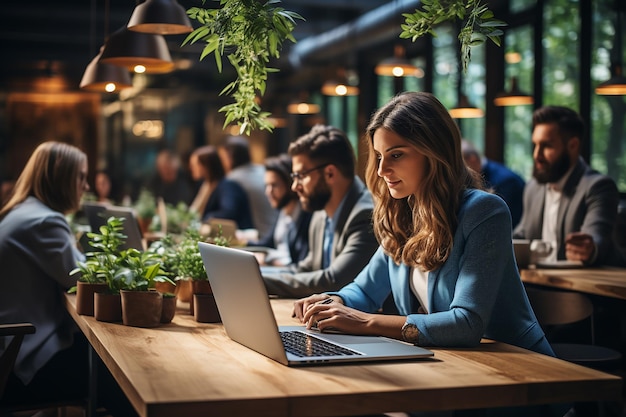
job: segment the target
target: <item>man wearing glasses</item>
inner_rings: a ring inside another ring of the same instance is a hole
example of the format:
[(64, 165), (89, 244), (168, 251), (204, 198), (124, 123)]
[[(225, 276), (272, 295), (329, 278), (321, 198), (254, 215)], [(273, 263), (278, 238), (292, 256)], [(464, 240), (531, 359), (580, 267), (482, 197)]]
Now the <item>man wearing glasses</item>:
[(378, 246), (372, 230), (371, 218), (373, 207), (371, 195), (361, 180), (355, 174), (355, 156), (349, 141), (344, 132), (331, 126), (316, 125), (306, 134), (290, 144), (288, 152), (292, 159), (292, 188), (298, 195), (304, 210), (313, 212), (309, 232), (309, 252), (305, 259), (287, 268), (261, 267), (268, 293), (279, 296), (298, 298), (321, 292), (337, 290), (353, 280), (368, 262)]

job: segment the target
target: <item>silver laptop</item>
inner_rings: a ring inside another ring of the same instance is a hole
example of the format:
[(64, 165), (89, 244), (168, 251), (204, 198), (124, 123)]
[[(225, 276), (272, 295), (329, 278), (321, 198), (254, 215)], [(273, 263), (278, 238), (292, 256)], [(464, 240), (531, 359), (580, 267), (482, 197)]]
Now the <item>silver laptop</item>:
[(277, 326), (258, 263), (253, 253), (242, 250), (230, 248), (199, 242), (199, 248), (225, 330), (230, 338), (239, 343), (285, 365), (298, 365), (327, 364), (340, 362), (372, 361), (427, 358), (434, 356), (432, 351), (399, 341), (383, 337), (346, 335), (333, 333), (324, 333), (314, 330), (306, 330), (304, 326)]
[[(126, 240), (120, 249), (124, 249), (133, 248), (141, 251), (145, 250), (142, 233), (133, 209), (129, 207), (106, 205), (95, 203), (89, 203), (85, 202), (82, 207), (88, 219), (92, 231), (99, 233), (99, 228), (106, 224), (107, 219), (112, 216), (125, 219), (123, 225), (122, 233), (127, 236)], [(93, 248), (88, 249), (93, 251)]]

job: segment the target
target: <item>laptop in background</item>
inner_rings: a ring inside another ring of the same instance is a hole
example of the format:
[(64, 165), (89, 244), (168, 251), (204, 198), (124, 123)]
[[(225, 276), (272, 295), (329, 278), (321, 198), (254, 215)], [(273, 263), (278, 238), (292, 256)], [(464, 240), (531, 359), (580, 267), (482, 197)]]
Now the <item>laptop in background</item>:
[[(122, 233), (127, 236), (125, 243), (121, 247), (122, 250), (133, 248), (141, 251), (145, 250), (143, 238), (134, 210), (130, 207), (116, 206), (94, 203), (89, 203), (85, 202), (82, 207), (89, 222), (90, 227), (93, 232), (99, 233), (99, 228), (106, 224), (107, 219), (112, 216), (120, 218), (124, 218)], [(94, 250), (91, 246), (88, 250)]]
[[(258, 263), (253, 253), (241, 250), (199, 242), (199, 248), (225, 330), (231, 339), (280, 363), (288, 366), (350, 362), (429, 358), (435, 355), (429, 350), (389, 338), (372, 336), (360, 336), (321, 332), (314, 330), (306, 330), (304, 326), (277, 326)], [(292, 343), (301, 344), (304, 348), (300, 353)], [(296, 337), (297, 342), (290, 341), (290, 337)], [(322, 345), (317, 351), (316, 343)]]

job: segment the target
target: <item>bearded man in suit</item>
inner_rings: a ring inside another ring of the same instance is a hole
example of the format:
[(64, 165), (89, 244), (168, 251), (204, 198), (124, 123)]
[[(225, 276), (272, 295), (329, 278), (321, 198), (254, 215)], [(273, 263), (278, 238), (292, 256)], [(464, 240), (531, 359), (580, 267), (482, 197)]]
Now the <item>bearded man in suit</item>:
[(613, 238), (613, 231), (616, 221), (619, 195), (615, 182), (610, 178), (591, 169), (580, 155), (585, 125), (580, 116), (568, 107), (546, 106), (536, 110), (533, 114), (533, 131), (532, 135), (534, 168), (533, 177), (527, 184), (524, 193), (523, 216), (513, 232), (513, 238), (538, 239), (551, 242), (554, 249), (548, 260), (560, 260), (581, 261), (586, 265), (625, 265), (624, 258)]

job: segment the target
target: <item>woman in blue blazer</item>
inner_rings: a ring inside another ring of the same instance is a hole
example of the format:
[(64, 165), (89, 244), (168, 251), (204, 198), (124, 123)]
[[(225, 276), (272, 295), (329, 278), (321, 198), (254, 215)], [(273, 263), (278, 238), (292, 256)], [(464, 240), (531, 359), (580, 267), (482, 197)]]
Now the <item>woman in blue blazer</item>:
[[(336, 293), (318, 294), (295, 302), (295, 314), (309, 327), (316, 323), (320, 330), (336, 329), (346, 333), (383, 335), (423, 346), (474, 347), (485, 337), (550, 355), (554, 355), (531, 308), (515, 263), (511, 237), (511, 217), (505, 201), (480, 189), (480, 182), (475, 173), (467, 168), (462, 158), (460, 132), (444, 106), (429, 93), (403, 93), (393, 99), (375, 114), (367, 129), (369, 152), (366, 179), (375, 201), (374, 228), (380, 247), (363, 271), (349, 284)], [(375, 314), (391, 293), (400, 315)], [(329, 296), (335, 301), (329, 304), (318, 303)]]

